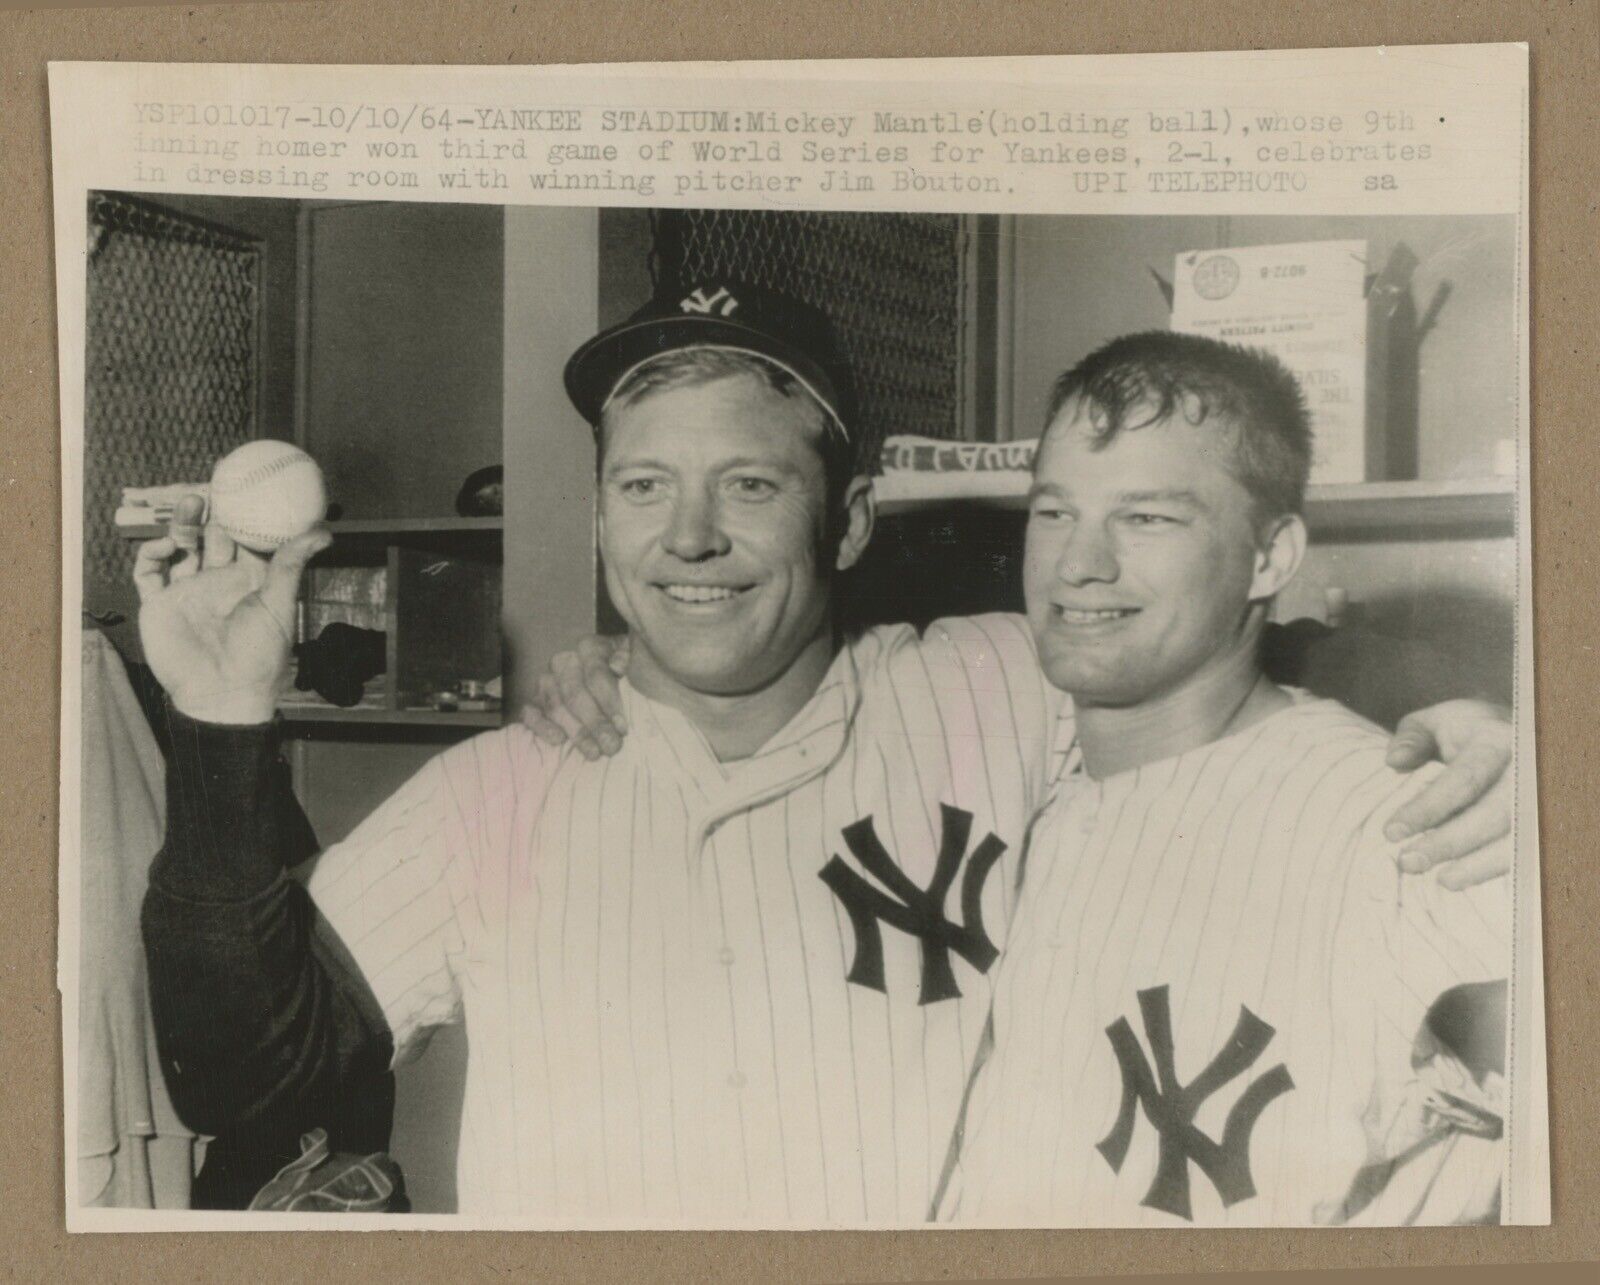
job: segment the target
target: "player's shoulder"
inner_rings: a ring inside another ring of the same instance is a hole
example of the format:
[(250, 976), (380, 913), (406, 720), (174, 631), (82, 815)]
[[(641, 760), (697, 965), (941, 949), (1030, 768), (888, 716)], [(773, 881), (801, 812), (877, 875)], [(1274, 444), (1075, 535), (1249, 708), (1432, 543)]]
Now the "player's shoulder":
[(1309, 859), (1331, 860), (1337, 873), (1321, 904), (1348, 948), (1362, 953), (1357, 967), (1393, 965), (1408, 981), (1411, 993), (1437, 994), (1457, 981), (1504, 976), (1510, 919), (1510, 880), (1496, 879), (1456, 892), (1439, 883), (1440, 868), (1408, 872), (1400, 860), (1409, 841), (1391, 839), (1385, 831), (1397, 810), (1416, 797), (1445, 770), (1437, 761), (1403, 773), (1386, 763), (1390, 736), (1381, 728), (1328, 700), (1300, 714), (1317, 747), (1303, 761), (1316, 769), (1309, 795), (1317, 806), (1315, 823), (1299, 827), (1296, 850)]
[(1066, 700), (1045, 682), (1025, 619), (1017, 614), (991, 613), (977, 616), (941, 618), (920, 631), (908, 624), (882, 626), (866, 632), (858, 643), (859, 671), (869, 695), (876, 685), (893, 687), (898, 694), (925, 690), (930, 696), (969, 702), (975, 697), (1002, 699), (1014, 706), (1054, 713)]
[(858, 675), (867, 678), (877, 673), (909, 649), (916, 647), (918, 636), (914, 627), (908, 623), (879, 624), (851, 634), (848, 645)]
[(1277, 744), (1292, 757), (1319, 755), (1334, 753), (1356, 757), (1385, 756), (1389, 738), (1387, 733), (1375, 723), (1335, 700), (1317, 697), (1296, 689), (1286, 688), (1292, 704), (1269, 719)]
[(540, 742), (525, 725), (515, 722), (468, 737), (440, 752), (429, 765), (448, 783), (453, 796), (481, 805), (514, 799), (525, 801), (530, 794), (541, 793), (553, 779), (565, 758), (576, 754), (567, 747), (557, 749)]
[(366, 815), (343, 841), (332, 846), (319, 860), (311, 887), (320, 904), (328, 897), (328, 889), (354, 864), (378, 872), (423, 871), (403, 877), (428, 878), (441, 870), (472, 879), (494, 852), (504, 852), (512, 824), (531, 792), (541, 791), (548, 775), (540, 768), (551, 752), (520, 725), (508, 725), (458, 741), (428, 758), (378, 808)]
[(1015, 613), (994, 612), (961, 617), (945, 617), (933, 621), (923, 633), (923, 646), (938, 648), (951, 648), (970, 655), (980, 663), (991, 658), (1000, 664), (1038, 666), (1037, 654), (1025, 616)]
[(931, 668), (958, 669), (981, 675), (1002, 672), (1038, 672), (1036, 653), (1024, 617), (1007, 613), (991, 613), (977, 616), (940, 618), (920, 631), (911, 624), (882, 625), (864, 631), (854, 643), (863, 673), (879, 669), (897, 672)]
[(1345, 804), (1340, 810), (1346, 824), (1366, 825), (1373, 816), (1388, 814), (1423, 787), (1439, 770), (1437, 764), (1402, 773), (1387, 763), (1391, 737), (1384, 729), (1338, 702), (1294, 693), (1295, 703), (1273, 720), (1276, 725), (1267, 745), (1273, 761), (1273, 774), (1281, 780), (1293, 778), (1310, 793), (1334, 796)]
[(1395, 769), (1387, 763), (1391, 737), (1383, 728), (1335, 701), (1300, 697), (1282, 717), (1278, 742), (1271, 747), (1276, 768), (1324, 819), (1319, 830), (1323, 838), (1341, 836), (1364, 851), (1382, 871), (1393, 871), (1400, 846), (1386, 838), (1383, 831), (1395, 812), (1419, 793), (1444, 769), (1435, 762), (1407, 772)]
[(441, 751), (436, 761), (456, 767), (468, 764), (481, 765), (490, 763), (525, 764), (541, 761), (549, 748), (539, 741), (523, 723), (514, 721), (495, 728), (486, 730), (465, 738)]

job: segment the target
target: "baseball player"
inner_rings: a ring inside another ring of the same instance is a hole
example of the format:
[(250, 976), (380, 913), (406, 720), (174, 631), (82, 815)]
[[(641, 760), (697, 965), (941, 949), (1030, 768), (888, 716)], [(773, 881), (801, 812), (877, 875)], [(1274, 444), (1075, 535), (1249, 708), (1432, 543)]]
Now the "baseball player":
[[(557, 744), (571, 735), (591, 758), (615, 751), (627, 726), (624, 719), (613, 725), (609, 716), (615, 709), (615, 680), (608, 667), (627, 662), (627, 643), (595, 638), (580, 645), (579, 652), (558, 657), (552, 671), (542, 680), (536, 708), (529, 720), (542, 734)], [(1412, 791), (1419, 796), (1408, 802), (1408, 826), (1425, 825), (1438, 817), (1439, 800), (1462, 797), (1458, 790), (1461, 764), (1447, 773), (1421, 775), (1416, 784), (1427, 788)], [(1327, 716), (1327, 725), (1313, 733), (1314, 737), (1325, 732), (1332, 742), (1341, 731), (1347, 742), (1353, 728), (1362, 748), (1370, 749), (1375, 730), (1327, 701), (1313, 706)], [(1471, 862), (1459, 862), (1456, 871), (1446, 868), (1439, 877), (1444, 886), (1460, 886), (1498, 870), (1503, 873), (1503, 849), (1475, 857), (1476, 869)], [(1504, 830), (1504, 818), (1486, 822), (1471, 814), (1481, 808), (1468, 810), (1466, 821), (1457, 820), (1458, 833), (1445, 839), (1444, 847), (1460, 842), (1460, 834), (1474, 836), (1486, 833), (1492, 838)], [(1082, 764), (1082, 753), (1073, 743), (1073, 722), (1066, 718), (1057, 724), (1057, 746), (1052, 762)], [(1430, 972), (1427, 959), (1407, 954), (1399, 966), (1413, 969), (1418, 977), (1406, 981), (1424, 991), (1438, 979)], [(1385, 750), (1396, 765), (1408, 766), (1404, 754), (1397, 754), (1380, 737), (1379, 779), (1387, 783), (1403, 779), (1383, 765)], [(1413, 850), (1399, 857), (1402, 865), (1416, 874), (1426, 870), (1438, 852), (1421, 856)], [(942, 647), (951, 630), (960, 630), (962, 623), (946, 621), (935, 627), (925, 642), (935, 647)], [(1022, 901), (1029, 909), (1022, 918), (1030, 923), (1036, 895), (1031, 881), (1024, 883)], [(1242, 654), (1254, 657), (1253, 637), (1237, 640)], [(986, 618), (983, 624), (988, 631), (996, 632), (1006, 617)], [(1029, 949), (1015, 940), (1005, 947), (1008, 953), (1027, 953)], [(1030, 1101), (1026, 1085), (1013, 1094), (1013, 1103)], [(1407, 815), (1399, 812), (1382, 816), (1386, 828)], [(1326, 824), (1320, 817), (1308, 829), (1308, 833), (1321, 833)], [(996, 1148), (997, 1163), (1004, 1168), (1005, 1146)], [(1006, 926), (1001, 925), (990, 929), (998, 943)], [(1337, 850), (1338, 859), (1348, 862), (1353, 859), (1349, 852)], [(1377, 1205), (1367, 1207), (1367, 1216), (1381, 1216)], [(1205, 789), (1197, 796), (1208, 803), (1213, 802)], [(1086, 947), (1085, 958), (1095, 958), (1095, 949)], [(1419, 885), (1438, 895), (1434, 884)], [(1003, 1212), (994, 1215), (1003, 1222), (1010, 1214)], [(1051, 824), (1053, 812), (1038, 824)], [(1472, 894), (1477, 897), (1498, 895), (1493, 892)], [(966, 674), (969, 679), (980, 670), (972, 669)], [(1167, 719), (1167, 712), (1161, 713), (1158, 724)], [(1037, 849), (1041, 841), (1036, 838), (1032, 846)], [(1103, 937), (1095, 937), (1096, 943), (1104, 944)], [(1046, 1127), (1039, 1136), (1049, 1137)], [(1259, 620), (1253, 634), (1259, 635)], [(1119, 736), (1127, 734), (1127, 729), (1120, 729)], [(1160, 525), (1151, 517), (1150, 525)], [(1115, 907), (1102, 907), (1107, 913)], [(1414, 726), (1417, 715), (1409, 723)]]
[(1020, 620), (961, 621), (925, 640), (896, 627), (843, 641), (833, 625), (829, 583), (866, 545), (872, 517), (865, 456), (825, 320), (786, 299), (713, 281), (652, 304), (573, 355), (568, 390), (599, 433), (599, 541), (608, 588), (635, 637), (621, 699), (631, 736), (615, 758), (591, 762), (512, 725), (444, 751), (318, 863), (307, 893), (282, 871), (281, 816), (266, 800), (277, 751), (271, 721), (299, 573), (327, 536), (308, 535), (262, 565), (210, 531), (199, 570), (166, 538), (141, 549), (136, 569), (147, 658), (170, 694), (174, 754), (167, 839), (152, 869), (144, 926), (159, 1046), (175, 1104), (194, 1128), (326, 1129), (335, 1148), (351, 1089), (420, 1051), (440, 1024), (465, 1021), (469, 1051), (457, 1171), (462, 1211), (570, 1224), (811, 1225), (924, 1221), (990, 1004), (988, 979), (1010, 904), (1025, 824), (1053, 771), (1051, 734), (1063, 699), (1045, 683)]
[(609, 589), (635, 636), (620, 697), (629, 739), (604, 763), (507, 728), (446, 751), (319, 863), (307, 898), (284, 874), (262, 782), (276, 755), (268, 718), (283, 659), (276, 631), (316, 537), (285, 548), (264, 571), (211, 534), (198, 573), (162, 540), (142, 551), (138, 570), (147, 653), (171, 693), (176, 752), (167, 841), (152, 872), (145, 930), (161, 1047), (175, 1100), (198, 1127), (242, 1119), (338, 1129), (328, 1107), (365, 1078), (420, 1050), (440, 1023), (465, 1021), (470, 1055), (457, 1175), (463, 1210), (564, 1222), (809, 1224), (910, 1222), (926, 1218), (983, 1025), (1027, 823), (1058, 766), (1052, 737), (1064, 699), (1045, 682), (1022, 621), (1004, 616), (949, 623), (918, 639), (904, 627), (839, 639), (828, 584), (866, 545), (872, 516), (861, 440), (824, 320), (789, 302), (743, 286), (712, 282), (653, 304), (574, 355), (567, 384), (601, 445), (600, 543)]
[(1058, 384), (1032, 487), (1024, 575), (1029, 618), (1046, 674), (1073, 699), (1076, 744), (1032, 835), (1018, 908), (997, 974), (992, 1043), (980, 1057), (943, 1213), (961, 1221), (1109, 1226), (1254, 1225), (1479, 1221), (1495, 1218), (1503, 1158), (1505, 986), (1510, 964), (1509, 891), (1504, 878), (1461, 892), (1442, 891), (1433, 875), (1404, 873), (1384, 827), (1419, 783), (1387, 767), (1384, 734), (1335, 703), (1284, 690), (1265, 679), (1257, 659), (1267, 606), (1296, 572), (1306, 544), (1301, 512), (1311, 451), (1308, 420), (1296, 381), (1270, 357), (1192, 336), (1158, 332), (1121, 339), (1091, 355)]

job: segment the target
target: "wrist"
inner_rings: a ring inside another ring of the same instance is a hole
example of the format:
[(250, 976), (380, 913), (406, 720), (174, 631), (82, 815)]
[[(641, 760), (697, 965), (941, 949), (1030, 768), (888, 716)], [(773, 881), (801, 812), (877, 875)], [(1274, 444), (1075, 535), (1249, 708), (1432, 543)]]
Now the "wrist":
[(278, 711), (274, 694), (257, 691), (238, 691), (226, 693), (169, 693), (169, 702), (175, 711), (196, 722), (229, 726), (256, 726), (273, 722)]
[(286, 767), (280, 755), (279, 724), (227, 725), (193, 719), (170, 704), (167, 726), (171, 747), (166, 784), (167, 811), (165, 840), (150, 870), (150, 885), (170, 896), (197, 903), (243, 902), (262, 894), (280, 879), (285, 865), (287, 810), (279, 791), (287, 790)]

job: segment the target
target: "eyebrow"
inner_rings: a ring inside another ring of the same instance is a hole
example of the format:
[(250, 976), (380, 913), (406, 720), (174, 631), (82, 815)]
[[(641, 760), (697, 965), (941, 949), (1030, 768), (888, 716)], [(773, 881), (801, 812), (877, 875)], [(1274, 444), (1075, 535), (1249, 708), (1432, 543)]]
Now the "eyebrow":
[[(1116, 499), (1122, 504), (1160, 502), (1186, 504), (1196, 507), (1206, 507), (1196, 491), (1188, 488), (1170, 488), (1164, 489), (1122, 492)], [(1035, 483), (1029, 490), (1027, 498), (1030, 503), (1037, 498), (1046, 496), (1059, 499), (1066, 498), (1063, 489), (1055, 483)]]
[(1190, 488), (1170, 488), (1166, 489), (1123, 492), (1118, 498), (1121, 503), (1144, 503), (1159, 502), (1187, 504), (1197, 507), (1204, 507), (1199, 495)]
[(742, 468), (759, 468), (791, 476), (798, 475), (803, 471), (791, 462), (758, 457), (738, 457), (724, 462), (718, 470), (722, 472)]
[[(740, 456), (717, 465), (717, 472), (722, 473), (737, 469), (756, 467), (787, 476), (800, 476), (801, 470), (791, 463), (749, 456)], [(619, 458), (612, 457), (607, 460), (604, 470), (604, 476), (609, 477), (621, 471), (633, 469), (653, 469), (670, 473), (675, 471), (673, 464), (653, 457)]]
[(638, 459), (618, 458), (614, 456), (608, 456), (604, 463), (603, 475), (608, 478), (626, 470), (642, 468), (666, 471), (666, 466), (662, 463), (653, 459)]

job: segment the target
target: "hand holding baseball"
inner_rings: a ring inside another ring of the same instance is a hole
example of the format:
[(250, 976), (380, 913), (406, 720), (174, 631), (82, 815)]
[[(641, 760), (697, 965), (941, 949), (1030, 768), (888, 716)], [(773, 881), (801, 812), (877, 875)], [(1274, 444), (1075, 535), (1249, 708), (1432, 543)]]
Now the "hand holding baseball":
[(308, 561), (331, 542), (331, 534), (320, 525), (280, 544), (268, 560), (243, 549), (215, 521), (200, 531), (204, 502), (196, 495), (179, 502), (166, 536), (145, 542), (136, 555), (134, 578), (141, 602), (139, 624), (146, 660), (180, 713), (205, 722), (252, 724), (270, 721), (290, 662), (294, 633), (295, 605), (302, 573)]
[(222, 529), (238, 545), (260, 553), (269, 553), (309, 530), (324, 518), (328, 504), (322, 472), (314, 459), (299, 447), (273, 437), (244, 442), (217, 462), (210, 483), (209, 524)]

